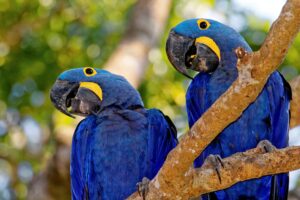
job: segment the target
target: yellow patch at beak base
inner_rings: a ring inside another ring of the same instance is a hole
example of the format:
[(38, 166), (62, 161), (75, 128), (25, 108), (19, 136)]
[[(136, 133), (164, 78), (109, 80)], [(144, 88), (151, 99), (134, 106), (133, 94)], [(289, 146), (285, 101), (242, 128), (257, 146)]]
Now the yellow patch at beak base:
[(96, 83), (90, 82), (81, 82), (80, 85), (81, 88), (86, 88), (90, 90), (98, 96), (101, 101), (102, 101), (103, 96), (101, 87)]
[(221, 57), (220, 50), (218, 46), (214, 41), (214, 40), (208, 37), (204, 37), (204, 36), (202, 37), (198, 37), (195, 41), (195, 43), (199, 43), (203, 44), (207, 46), (216, 54), (220, 61)]

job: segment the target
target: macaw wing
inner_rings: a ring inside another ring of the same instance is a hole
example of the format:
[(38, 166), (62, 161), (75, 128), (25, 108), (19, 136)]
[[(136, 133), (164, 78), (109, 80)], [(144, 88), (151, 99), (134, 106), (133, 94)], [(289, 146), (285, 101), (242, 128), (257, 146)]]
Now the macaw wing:
[[(87, 118), (82, 122), (78, 126), (73, 137), (71, 165), (71, 175), (72, 199), (85, 199), (89, 196), (90, 198), (99, 197), (99, 191), (104, 196), (108, 198), (118, 197), (130, 194), (135, 190), (135, 184), (143, 177), (153, 178), (163, 164), (168, 153), (177, 144), (176, 129), (169, 118), (163, 115), (158, 109), (147, 110), (147, 120), (143, 120), (143, 114), (139, 114), (135, 112), (124, 112), (110, 116), (113, 120), (101, 122), (101, 126), (96, 124), (92, 117)], [(121, 194), (110, 194), (118, 188)], [(111, 163), (121, 163), (125, 165), (111, 165)], [(84, 157), (92, 155), (93, 151), (93, 158)], [(111, 146), (115, 148), (103, 148), (107, 146)], [(89, 185), (83, 185), (87, 180)], [(133, 177), (127, 177), (129, 173)], [(94, 166), (88, 167), (89, 163)], [(128, 158), (123, 156), (128, 154)], [(105, 132), (99, 133), (105, 129)], [(95, 176), (96, 170), (98, 175)], [(110, 154), (110, 157), (105, 156)], [(100, 123), (98, 119), (97, 123)]]
[(71, 185), (72, 200), (77, 200), (88, 199), (88, 188), (84, 183), (84, 169), (85, 151), (87, 148), (87, 143), (88, 135), (90, 130), (88, 127), (93, 125), (93, 123), (89, 120), (85, 119), (80, 122), (77, 127), (74, 133), (72, 142), (70, 167)]
[[(268, 86), (267, 90), (269, 95), (271, 112), (272, 112), (271, 117), (272, 128), (273, 132), (272, 139), (272, 144), (279, 148), (283, 148), (288, 146), (288, 140), (289, 120), (290, 116), (289, 109), (289, 103), (292, 98), (292, 92), (291, 88), (289, 84), (285, 79), (279, 72), (274, 72), (271, 76), (268, 82)], [(274, 199), (287, 199), (289, 180), (288, 174), (281, 174), (273, 176), (272, 183), (272, 190), (271, 195), (273, 195)]]
[(148, 142), (148, 154), (150, 162), (149, 172), (147, 178), (151, 179), (155, 176), (163, 164), (169, 152), (176, 146), (178, 142), (177, 137), (177, 132), (176, 128), (168, 116), (166, 116), (160, 111), (156, 109), (147, 109), (148, 125), (148, 135), (149, 133)]
[(207, 88), (207, 84), (210, 78), (210, 76), (206, 74), (200, 74), (196, 75), (202, 77), (193, 80), (192, 85), (191, 83), (186, 94), (186, 108), (188, 116), (189, 126), (192, 127), (193, 125), (201, 116), (206, 110), (209, 106), (209, 104), (207, 96), (208, 95)]
[(279, 72), (274, 72), (271, 76), (269, 80), (267, 89), (270, 101), (271, 119), (273, 133), (272, 138), (272, 143), (278, 148), (283, 148), (288, 146), (288, 138), (289, 120), (290, 116), (289, 111), (289, 103), (292, 98), (291, 88), (289, 84)]

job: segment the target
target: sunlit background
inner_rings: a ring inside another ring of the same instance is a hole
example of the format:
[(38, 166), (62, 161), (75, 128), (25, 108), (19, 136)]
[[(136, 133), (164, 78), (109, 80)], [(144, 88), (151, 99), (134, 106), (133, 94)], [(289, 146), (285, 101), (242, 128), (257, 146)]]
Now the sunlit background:
[[(114, 51), (121, 39), (136, 0), (104, 0), (100, 1), (92, 0), (59, 0), (15, 0), (11, 1), (0, 0), (0, 199), (25, 199), (28, 193), (28, 186), (33, 177), (43, 169), (55, 151), (59, 140), (67, 140), (71, 137), (74, 126), (78, 122), (55, 111), (49, 100), (49, 89), (60, 72), (73, 67), (92, 66), (100, 68)], [(187, 129), (187, 120), (185, 112), (185, 91), (188, 85), (189, 81), (175, 71), (170, 65), (167, 59), (164, 48), (168, 30), (181, 21), (188, 18), (203, 17), (215, 19), (232, 26), (244, 36), (254, 50), (258, 49), (264, 39), (272, 21), (276, 19), (285, 1), (280, 0), (174, 0), (165, 33), (161, 39), (159, 45), (150, 50), (148, 57), (150, 63), (139, 89), (147, 108), (157, 107), (172, 118), (181, 134)], [(300, 40), (299, 36), (292, 46), (287, 57), (280, 70), (288, 80), (298, 75), (300, 68)], [(300, 144), (299, 133), (294, 129), (291, 136), (293, 144)], [(291, 190), (296, 191), (297, 177), (294, 172), (292, 179)]]

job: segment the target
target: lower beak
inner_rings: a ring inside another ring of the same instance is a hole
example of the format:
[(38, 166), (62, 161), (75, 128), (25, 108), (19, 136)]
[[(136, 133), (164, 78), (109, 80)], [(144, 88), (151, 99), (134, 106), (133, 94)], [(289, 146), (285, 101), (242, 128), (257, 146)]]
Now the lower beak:
[(191, 69), (195, 71), (202, 72), (210, 73), (216, 70), (219, 64), (219, 59), (217, 55), (215, 54), (213, 50), (204, 44), (195, 42), (197, 43), (195, 45), (196, 49), (196, 53), (191, 55), (187, 54), (186, 57), (186, 64), (188, 69)]

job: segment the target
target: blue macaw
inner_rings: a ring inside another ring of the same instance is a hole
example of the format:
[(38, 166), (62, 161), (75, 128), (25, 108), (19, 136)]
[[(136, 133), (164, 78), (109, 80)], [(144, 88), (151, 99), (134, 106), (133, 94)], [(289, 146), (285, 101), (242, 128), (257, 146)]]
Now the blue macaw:
[[(250, 53), (252, 50), (240, 34), (233, 29), (216, 21), (207, 19), (190, 19), (179, 24), (171, 30), (167, 42), (166, 49), (169, 59), (174, 67), (183, 74), (189, 77), (188, 70), (189, 69), (199, 72), (193, 79), (189, 86), (186, 95), (186, 102), (189, 124), (190, 128), (201, 116), (231, 85), (238, 75), (236, 66), (237, 62), (237, 57), (235, 53), (236, 48), (241, 47)], [(200, 167), (209, 154), (219, 154), (222, 158), (227, 157), (237, 152), (242, 152), (255, 147), (261, 140), (268, 140), (278, 148), (285, 148), (288, 144), (289, 112), (289, 103), (291, 99), (291, 90), (289, 85), (277, 70), (270, 76), (265, 86), (260, 94), (257, 98), (243, 113), (239, 119), (226, 127), (212, 142), (194, 162), (195, 167)], [(241, 182), (227, 189), (203, 195), (203, 199), (233, 200), (248, 199), (262, 200), (277, 199), (287, 199), (288, 187), (288, 174), (279, 174), (281, 175), (268, 176), (258, 179)]]
[(109, 200), (124, 199), (136, 190), (136, 184), (145, 177), (152, 180), (162, 165), (169, 151), (177, 145), (176, 129), (171, 120), (160, 111), (156, 109), (145, 109), (139, 93), (122, 77), (103, 70), (87, 67), (68, 70), (60, 74), (51, 90), (50, 98), (57, 109), (70, 116), (74, 114), (87, 117), (80, 122), (75, 131), (72, 144), (70, 172), (71, 176), (71, 187), (72, 199), (76, 200), (89, 199), (105, 199)]

